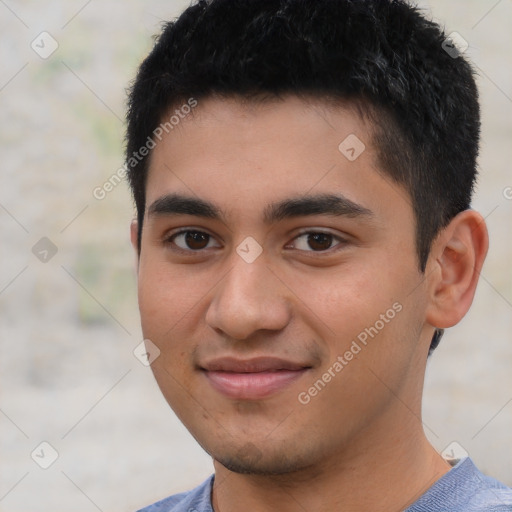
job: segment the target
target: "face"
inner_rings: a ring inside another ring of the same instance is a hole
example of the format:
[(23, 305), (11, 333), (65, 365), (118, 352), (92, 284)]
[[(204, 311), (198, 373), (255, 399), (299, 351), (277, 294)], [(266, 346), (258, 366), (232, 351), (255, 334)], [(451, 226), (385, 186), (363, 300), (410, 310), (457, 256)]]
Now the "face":
[(204, 449), (227, 468), (237, 472), (282, 474), (318, 464), (357, 445), (363, 436), (374, 439), (408, 422), (413, 413), (418, 414), (425, 359), (432, 331), (425, 323), (426, 293), (415, 252), (414, 216), (407, 193), (379, 171), (367, 126), (353, 110), (292, 98), (251, 106), (232, 99), (205, 99), (154, 147), (147, 183), (145, 216), (138, 273), (139, 300), (143, 333), (161, 352), (152, 365), (157, 382), (171, 407)]

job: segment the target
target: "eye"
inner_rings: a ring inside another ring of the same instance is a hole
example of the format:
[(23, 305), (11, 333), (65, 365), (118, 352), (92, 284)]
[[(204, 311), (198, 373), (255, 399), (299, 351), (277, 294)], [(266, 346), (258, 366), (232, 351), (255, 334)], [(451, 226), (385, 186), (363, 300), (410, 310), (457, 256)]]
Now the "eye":
[[(194, 230), (182, 230), (165, 238), (164, 243), (168, 245), (172, 244), (177, 246), (180, 250), (189, 252), (192, 251), (200, 251), (203, 249), (211, 247), (210, 242), (214, 240), (212, 236), (205, 232)], [(214, 247), (220, 247), (220, 245), (214, 245)]]
[(300, 250), (311, 252), (319, 252), (326, 251), (332, 248), (333, 241), (337, 240), (340, 242), (334, 246), (343, 244), (345, 240), (330, 233), (315, 231), (310, 231), (302, 233), (294, 239), (293, 248)]

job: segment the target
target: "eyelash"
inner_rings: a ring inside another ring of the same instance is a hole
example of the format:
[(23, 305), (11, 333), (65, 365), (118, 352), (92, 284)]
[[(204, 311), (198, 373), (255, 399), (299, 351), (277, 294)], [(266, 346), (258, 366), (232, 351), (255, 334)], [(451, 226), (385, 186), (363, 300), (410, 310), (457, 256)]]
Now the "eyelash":
[[(208, 236), (209, 237), (208, 242), (214, 237), (207, 232), (194, 229), (184, 229), (166, 236), (163, 240), (163, 244), (166, 246), (173, 246), (172, 251), (188, 255), (198, 254), (203, 253), (205, 249), (200, 249), (196, 250), (190, 249), (184, 249), (178, 246), (174, 243), (174, 239), (178, 236), (188, 233), (195, 233)], [(325, 250), (316, 251), (312, 250), (308, 251), (300, 250), (299, 251), (315, 254), (323, 254), (337, 252), (343, 248), (336, 249), (337, 246), (342, 245), (342, 246), (348, 243), (346, 239), (329, 232), (317, 230), (306, 230), (297, 234), (292, 240), (295, 240), (306, 235), (319, 234), (327, 235), (332, 237), (333, 241), (338, 241), (338, 244)]]

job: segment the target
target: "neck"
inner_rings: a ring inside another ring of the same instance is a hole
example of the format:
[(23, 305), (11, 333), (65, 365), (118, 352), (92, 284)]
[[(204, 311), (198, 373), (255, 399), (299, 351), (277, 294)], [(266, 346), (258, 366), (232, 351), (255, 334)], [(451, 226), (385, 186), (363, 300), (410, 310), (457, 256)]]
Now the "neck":
[(429, 443), (424, 434), (421, 421), (410, 413), (407, 421), (393, 423), (401, 427), (392, 429), (377, 425), (359, 435), (359, 439), (351, 440), (350, 446), (333, 452), (332, 456), (313, 465), (285, 475), (258, 475), (233, 473), (215, 460), (215, 478), (212, 501), (215, 512), (233, 512), (242, 510), (296, 512), (307, 510), (324, 511), (339, 510), (345, 512), (368, 510), (383, 512), (390, 510), (403, 510), (415, 501), (451, 468)]

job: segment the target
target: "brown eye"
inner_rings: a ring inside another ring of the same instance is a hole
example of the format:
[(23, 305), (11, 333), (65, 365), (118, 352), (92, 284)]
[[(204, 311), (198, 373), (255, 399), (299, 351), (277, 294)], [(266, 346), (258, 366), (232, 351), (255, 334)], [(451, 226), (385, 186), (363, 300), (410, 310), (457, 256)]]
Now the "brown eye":
[(209, 234), (204, 232), (191, 230), (184, 230), (169, 237), (166, 243), (171, 243), (176, 245), (180, 249), (187, 251), (198, 251), (207, 248), (212, 238)]
[[(330, 233), (315, 231), (309, 231), (303, 233), (296, 237), (293, 243), (293, 248), (308, 252), (318, 252), (327, 251), (332, 248), (342, 244), (346, 241)], [(338, 243), (333, 245), (336, 240)]]
[(321, 233), (308, 234), (308, 243), (310, 248), (317, 250), (325, 250), (329, 249), (332, 243), (333, 236), (329, 234)]
[(188, 248), (195, 250), (202, 249), (208, 245), (209, 235), (198, 232), (190, 231), (185, 233), (185, 242)]

